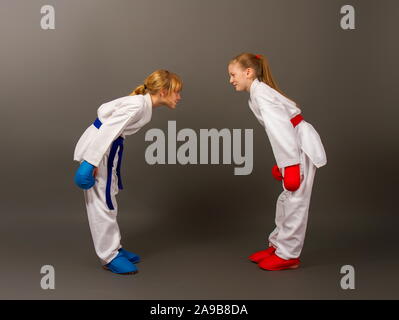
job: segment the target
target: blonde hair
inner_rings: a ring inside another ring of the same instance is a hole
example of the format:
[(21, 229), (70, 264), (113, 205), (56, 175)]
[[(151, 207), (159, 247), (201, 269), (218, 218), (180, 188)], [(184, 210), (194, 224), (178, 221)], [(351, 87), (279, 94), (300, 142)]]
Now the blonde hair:
[(257, 55), (250, 53), (243, 53), (230, 60), (229, 64), (234, 63), (238, 63), (243, 69), (250, 68), (254, 69), (256, 76), (258, 80), (265, 83), (277, 91), (288, 99), (292, 101), (291, 99), (287, 97), (285, 93), (277, 86), (277, 84), (272, 75), (269, 63), (266, 57), (262, 55), (258, 54)]
[(182, 90), (183, 84), (179, 76), (178, 75), (163, 69), (159, 69), (150, 74), (144, 81), (141, 85), (137, 86), (130, 94), (130, 96), (137, 95), (143, 95), (147, 93), (153, 94), (157, 94), (161, 89), (165, 89), (168, 91), (168, 95), (173, 92), (177, 92)]

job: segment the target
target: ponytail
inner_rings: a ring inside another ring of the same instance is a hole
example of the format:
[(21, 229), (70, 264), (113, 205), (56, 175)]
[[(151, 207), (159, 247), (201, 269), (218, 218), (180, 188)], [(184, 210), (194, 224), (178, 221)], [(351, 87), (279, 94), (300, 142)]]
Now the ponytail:
[(138, 86), (130, 93), (130, 96), (139, 95), (145, 95), (147, 90), (146, 86), (147, 85), (143, 84)]
[(256, 57), (259, 61), (260, 67), (260, 73), (258, 76), (259, 81), (261, 81), (267, 84), (282, 94), (284, 94), (282, 92), (277, 85), (271, 73), (270, 67), (266, 57), (262, 55), (256, 55)]

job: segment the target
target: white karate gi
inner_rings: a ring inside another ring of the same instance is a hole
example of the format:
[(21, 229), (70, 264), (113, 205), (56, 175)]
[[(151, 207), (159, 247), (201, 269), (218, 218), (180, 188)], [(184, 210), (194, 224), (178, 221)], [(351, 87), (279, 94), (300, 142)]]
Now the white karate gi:
[(126, 138), (124, 137), (135, 133), (151, 120), (152, 112), (152, 103), (150, 94), (143, 95), (127, 96), (102, 104), (97, 111), (98, 118), (102, 123), (99, 129), (93, 125), (88, 127), (79, 140), (76, 146), (74, 156), (74, 160), (81, 162), (85, 160), (98, 168), (94, 186), (88, 190), (84, 190), (84, 194), (90, 228), (96, 252), (103, 264), (109, 263), (118, 253), (118, 249), (121, 248), (120, 242), (121, 238), (119, 228), (117, 222), (117, 210), (116, 195), (118, 192), (118, 178), (116, 173), (116, 169), (119, 155), (116, 153), (112, 170), (112, 181), (110, 190), (110, 194), (114, 208), (113, 211), (108, 207), (106, 201), (107, 167), (107, 163), (112, 143), (119, 137)]
[(281, 170), (284, 177), (284, 168), (291, 165), (300, 164), (300, 188), (293, 192), (286, 190), (283, 183), (283, 191), (278, 198), (276, 208), (275, 229), (269, 236), (269, 244), (276, 248), (276, 254), (283, 259), (299, 258), (303, 246), (306, 230), (310, 200), (314, 177), (317, 168), (324, 166), (327, 162), (325, 151), (319, 135), (312, 125), (303, 120), (295, 127), (290, 120), (302, 112), (293, 102), (265, 83), (255, 79), (251, 85), (249, 103), (250, 108), (264, 128), (270, 141), (277, 165)]

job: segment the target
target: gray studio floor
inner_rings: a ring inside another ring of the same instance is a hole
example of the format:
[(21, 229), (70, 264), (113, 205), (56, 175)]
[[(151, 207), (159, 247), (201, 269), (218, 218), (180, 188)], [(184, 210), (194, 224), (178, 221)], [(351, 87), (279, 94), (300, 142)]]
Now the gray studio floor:
[[(2, 263), (0, 299), (257, 299), (399, 299), (397, 271), (399, 267), (399, 258), (391, 258), (395, 241), (387, 241), (383, 248), (375, 240), (381, 237), (378, 226), (373, 225), (367, 237), (363, 229), (348, 233), (344, 224), (341, 228), (320, 227), (316, 230), (311, 230), (317, 219), (311, 219), (305, 247), (302, 256), (302, 264), (299, 269), (275, 272), (263, 271), (246, 259), (247, 255), (261, 247), (263, 229), (262, 222), (271, 224), (272, 220), (263, 218), (242, 224), (238, 227), (231, 223), (219, 225), (202, 232), (190, 225), (177, 225), (176, 221), (157, 223), (150, 214), (120, 217), (119, 221), (123, 236), (123, 246), (142, 255), (142, 261), (139, 265), (139, 273), (132, 276), (118, 276), (102, 269), (94, 253), (88, 228), (84, 217), (59, 211), (66, 218), (54, 228), (50, 221), (30, 221), (14, 230), (2, 228), (2, 235), (12, 246), (8, 246), (2, 241), (1, 246), (2, 252), (8, 252), (6, 260)], [(355, 267), (355, 290), (343, 290), (340, 286), (340, 268), (347, 263)], [(47, 264), (55, 267), (55, 290), (44, 290), (40, 288), (41, 267)]]

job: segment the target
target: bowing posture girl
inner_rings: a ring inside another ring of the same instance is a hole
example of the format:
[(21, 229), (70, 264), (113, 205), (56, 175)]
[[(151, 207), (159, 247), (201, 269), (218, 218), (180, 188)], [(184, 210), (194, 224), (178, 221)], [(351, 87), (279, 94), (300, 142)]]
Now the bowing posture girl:
[(152, 109), (159, 106), (167, 106), (173, 110), (180, 99), (180, 92), (182, 88), (182, 82), (177, 75), (166, 70), (157, 70), (148, 76), (142, 85), (138, 86), (130, 95), (119, 98), (101, 105), (97, 112), (97, 118), (85, 131), (76, 145), (74, 156), (74, 160), (79, 161), (80, 165), (75, 176), (75, 183), (84, 190), (84, 195), (90, 228), (96, 252), (104, 268), (118, 274), (132, 274), (138, 271), (135, 263), (139, 262), (140, 257), (136, 254), (122, 248), (120, 231), (117, 222), (117, 206), (116, 197), (118, 190), (123, 188), (120, 171), (125, 137), (135, 133), (151, 120)]
[(249, 107), (264, 128), (269, 139), (276, 162), (272, 169), (272, 174), (274, 178), (282, 182), (283, 190), (277, 200), (275, 222), (276, 226), (268, 238), (268, 248), (252, 254), (249, 259), (258, 264), (260, 268), (268, 270), (280, 270), (297, 268), (300, 263), (299, 257), (303, 246), (306, 230), (312, 187), (316, 169), (325, 165), (327, 161), (325, 152), (320, 137), (312, 125), (305, 121), (300, 110), (294, 101), (290, 100), (277, 86), (272, 76), (266, 57), (249, 53), (243, 53), (231, 60), (228, 65), (230, 80), (236, 91), (249, 91)]

